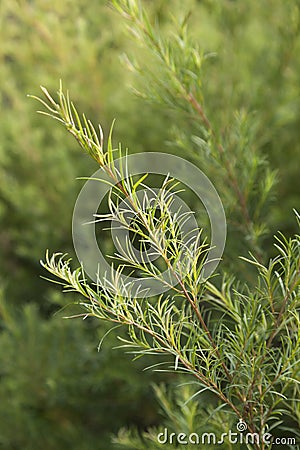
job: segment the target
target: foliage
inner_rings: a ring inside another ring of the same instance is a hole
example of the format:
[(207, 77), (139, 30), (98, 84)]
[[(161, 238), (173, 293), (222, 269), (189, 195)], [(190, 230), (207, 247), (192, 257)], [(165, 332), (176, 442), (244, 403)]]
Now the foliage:
[[(35, 304), (26, 304), (18, 314), (12, 311), (12, 307), (2, 298), (0, 308), (4, 326), (0, 336), (1, 374), (0, 394), (1, 398), (0, 411), (0, 447), (7, 449), (35, 449), (42, 445), (48, 449), (64, 449), (69, 446), (75, 449), (108, 448), (110, 444), (110, 433), (115, 432), (122, 426), (135, 422), (140, 428), (155, 421), (154, 407), (150, 385), (150, 375), (145, 374), (142, 383), (137, 375), (140, 365), (135, 363), (135, 371), (131, 369), (132, 362), (120, 354), (117, 350), (111, 354), (111, 350), (104, 345), (98, 355), (96, 346), (98, 333), (93, 321), (77, 323), (70, 321), (63, 321), (61, 315), (44, 321)], [(111, 337), (110, 342), (115, 342)]]
[[(165, 359), (154, 366), (193, 376), (197, 380), (198, 389), (193, 398), (209, 390), (218, 400), (218, 408), (234, 414), (235, 418), (246, 421), (250, 433), (264, 434), (266, 429), (280, 427), (282, 414), (295, 420), (299, 413), (297, 401), (298, 389), (300, 336), (298, 315), (300, 270), (299, 234), (289, 240), (281, 236), (276, 245), (279, 254), (265, 266), (254, 256), (250, 262), (256, 266), (258, 273), (257, 286), (245, 285), (224, 277), (220, 290), (210, 279), (201, 278), (207, 245), (199, 240), (202, 231), (186, 245), (176, 226), (187, 216), (179, 211), (176, 217), (172, 217), (172, 180), (166, 179), (156, 194), (154, 203), (144, 197), (145, 207), (139, 202), (137, 186), (142, 185), (146, 188), (144, 174), (136, 182), (130, 174), (118, 182), (118, 174), (126, 174), (127, 163), (117, 169), (115, 165), (115, 154), (117, 150), (113, 148), (111, 132), (105, 147), (102, 129), (97, 133), (92, 123), (83, 116), (82, 120), (74, 105), (60, 87), (58, 104), (46, 89), (42, 88), (46, 101), (38, 99), (46, 109), (44, 113), (60, 122), (76, 139), (84, 150), (91, 155), (110, 178), (113, 192), (109, 200), (110, 213), (99, 216), (101, 220), (108, 220), (121, 224), (139, 238), (140, 251), (151, 248), (150, 254), (160, 257), (164, 266), (168, 268), (172, 276), (165, 278), (162, 267), (154, 264), (148, 255), (139, 260), (132, 254), (124, 241), (119, 256), (121, 263), (112, 277), (98, 277), (96, 289), (89, 283), (82, 269), (71, 270), (70, 261), (59, 255), (47, 256), (43, 267), (62, 281), (63, 289), (77, 292), (84, 298), (78, 303), (86, 310), (83, 314), (128, 327), (127, 339), (121, 338), (123, 348), (131, 348), (135, 355), (165, 355)], [(158, 280), (168, 287), (168, 292), (155, 298), (147, 297), (147, 291), (139, 299), (130, 279), (122, 281), (121, 275), (126, 274), (125, 268), (136, 271), (148, 279)], [(134, 226), (125, 216), (127, 209), (135, 215)], [(126, 208), (122, 209), (120, 202), (127, 198)], [(254, 448), (268, 448), (263, 444), (254, 444)]]
[[(103, 352), (94, 356), (93, 345), (98, 339), (89, 326), (62, 324), (45, 318), (53, 309), (53, 303), (64, 304), (73, 299), (72, 294), (62, 296), (38, 277), (41, 271), (38, 262), (46, 247), (73, 254), (70, 227), (72, 209), (80, 184), (73, 181), (76, 176), (90, 173), (93, 164), (78, 154), (73, 144), (58, 127), (54, 129), (33, 113), (34, 105), (26, 99), (26, 93), (35, 91), (38, 83), (54, 89), (59, 78), (64, 79), (76, 101), (94, 122), (100, 117), (105, 133), (117, 112), (116, 139), (126, 143), (134, 151), (164, 149), (193, 160), (208, 175), (220, 192), (227, 213), (229, 232), (222, 270), (232, 275), (212, 279), (217, 293), (230, 284), (230, 295), (255, 296), (256, 266), (237, 259), (238, 255), (246, 256), (249, 249), (266, 269), (278, 253), (271, 236), (280, 228), (286, 236), (293, 236), (296, 228), (291, 209), (297, 206), (299, 187), (299, 25), (299, 5), (297, 0), (260, 2), (242, 1), (186, 0), (183, 7), (180, 0), (141, 2), (120, 0), (112, 2), (123, 18), (100, 1), (60, 2), (5, 0), (0, 5), (1, 37), (0, 102), (2, 111), (0, 125), (0, 257), (1, 279), (7, 304), (20, 308), (17, 315), (13, 310), (8, 316), (1, 308), (1, 359), (3, 367), (1, 389), (3, 427), (1, 431), (6, 447), (15, 444), (7, 438), (16, 436), (24, 448), (41, 445), (45, 438), (37, 429), (49, 430), (49, 446), (98, 445), (98, 436), (93, 421), (80, 426), (80, 420), (67, 431), (61, 426), (66, 418), (77, 416), (75, 398), (83, 415), (90, 417), (89, 402), (76, 395), (76, 391), (88, 396), (93, 377), (78, 370), (77, 388), (66, 389), (65, 403), (72, 407), (62, 410), (53, 422), (36, 407), (37, 414), (28, 414), (27, 405), (39, 396), (36, 383), (28, 388), (22, 381), (22, 370), (28, 374), (36, 353), (39, 369), (44, 363), (44, 354), (53, 338), (58, 347), (66, 348), (66, 342), (75, 341), (78, 346), (70, 346), (64, 360), (64, 370), (59, 364), (54, 377), (59, 385), (62, 371), (70, 373), (87, 348), (95, 376), (93, 387), (102, 386), (95, 422), (102, 424), (101, 437), (132, 421), (141, 429), (158, 420), (150, 413), (141, 424), (139, 419), (140, 397), (148, 382), (131, 367), (121, 353), (105, 353), (105, 365), (98, 371), (97, 360), (102, 362)], [(123, 402), (110, 409), (116, 395), (113, 368), (125, 378)], [(211, 313), (211, 324), (219, 323), (222, 314), (206, 299), (202, 306), (205, 318)], [(27, 334), (44, 343), (43, 351), (39, 352), (27, 341), (15, 364), (16, 348), (20, 348)], [(188, 399), (179, 387), (174, 398), (168, 390), (166, 395), (177, 415), (182, 416), (182, 407), (176, 409), (175, 402)], [(196, 422), (204, 423), (209, 414), (195, 401), (187, 405), (197, 409), (197, 418), (190, 429), (198, 430)], [(156, 445), (149, 440), (142, 442), (138, 436), (128, 440), (127, 448)], [(282, 329), (274, 341), (274, 348), (284, 349), (286, 344), (279, 341), (286, 335)], [(141, 98), (131, 97), (124, 87), (130, 82)], [(125, 39), (121, 32), (125, 21), (134, 40)], [(221, 409), (221, 421), (230, 427), (233, 419)], [(13, 316), (15, 330), (24, 330), (18, 339), (8, 324)], [(219, 405), (209, 396), (200, 398), (214, 409)], [(51, 394), (46, 388), (45, 411), (50, 410)], [(80, 438), (75, 427), (96, 439)], [(22, 308), (29, 301), (37, 302), (39, 314), (33, 306)], [(98, 321), (100, 335), (106, 332), (106, 325)], [(107, 338), (107, 347), (116, 345), (111, 334)], [(181, 429), (175, 419), (169, 430)], [(32, 317), (33, 324), (29, 331), (27, 315)], [(124, 65), (123, 69), (117, 59), (121, 52)], [(234, 273), (242, 282), (230, 281)], [(73, 332), (63, 332), (63, 327), (70, 327)], [(194, 98), (182, 94), (191, 90)], [(206, 230), (205, 217), (199, 218)], [(289, 421), (287, 425), (294, 428), (295, 421)], [(287, 420), (284, 413), (282, 428)], [(127, 439), (123, 431), (122, 443)], [(244, 196), (246, 207), (240, 201)]]

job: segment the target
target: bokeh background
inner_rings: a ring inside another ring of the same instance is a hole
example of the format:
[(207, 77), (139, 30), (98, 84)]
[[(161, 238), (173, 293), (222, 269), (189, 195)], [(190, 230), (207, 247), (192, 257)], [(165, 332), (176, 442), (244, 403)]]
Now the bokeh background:
[[(186, 155), (170, 144), (172, 127), (182, 125), (180, 119), (171, 111), (150, 104), (135, 96), (129, 87), (138, 83), (133, 73), (120, 60), (121, 54), (130, 53), (149, 58), (125, 32), (125, 24), (105, 0), (1, 0), (0, 7), (0, 321), (0, 448), (7, 450), (63, 449), (68, 448), (82, 450), (115, 448), (111, 442), (111, 436), (124, 426), (135, 426), (142, 430), (161, 421), (151, 385), (153, 381), (173, 382), (170, 376), (157, 375), (143, 370), (144, 362), (132, 362), (130, 356), (117, 349), (111, 349), (119, 344), (114, 332), (107, 337), (99, 353), (96, 346), (108, 328), (94, 320), (64, 320), (65, 311), (60, 310), (74, 300), (74, 296), (61, 294), (60, 289), (40, 277), (45, 275), (39, 262), (44, 256), (46, 249), (73, 254), (71, 235), (71, 219), (74, 202), (83, 182), (75, 178), (89, 175), (96, 170), (94, 162), (82, 154), (75, 141), (56, 124), (35, 112), (39, 105), (26, 94), (39, 95), (39, 85), (45, 86), (54, 94), (61, 78), (79, 109), (96, 123), (101, 122), (106, 133), (115, 118), (115, 142), (120, 141), (132, 151), (170, 151), (190, 159), (188, 149)], [(189, 0), (182, 2), (175, 0), (142, 0), (152, 18), (157, 17), (163, 30), (169, 28), (171, 15), (191, 10), (190, 29), (205, 51), (217, 53), (207, 64), (202, 77), (208, 112), (221, 127), (236, 110), (244, 109), (257, 115), (256, 144), (263, 148), (272, 168), (278, 169), (278, 184), (272, 205), (268, 211), (269, 232), (263, 243), (267, 255), (273, 255), (272, 236), (278, 229), (290, 236), (295, 230), (295, 222), (291, 208), (299, 206), (300, 128), (300, 63), (299, 6), (296, 0), (254, 2), (250, 0)]]

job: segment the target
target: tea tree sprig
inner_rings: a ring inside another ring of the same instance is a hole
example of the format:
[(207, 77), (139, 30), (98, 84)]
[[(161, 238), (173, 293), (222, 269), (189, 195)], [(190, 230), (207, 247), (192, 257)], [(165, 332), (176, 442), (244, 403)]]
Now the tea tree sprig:
[[(46, 113), (63, 124), (79, 143), (109, 175), (112, 189), (108, 202), (109, 213), (95, 216), (95, 220), (110, 221), (123, 226), (140, 240), (140, 252), (150, 248), (149, 255), (154, 254), (161, 258), (161, 264), (154, 264), (148, 256), (137, 259), (125, 242), (121, 243), (117, 256), (121, 264), (117, 267), (112, 266), (112, 277), (98, 277), (95, 288), (88, 282), (82, 267), (71, 269), (71, 261), (61, 254), (47, 255), (43, 267), (58, 279), (64, 290), (77, 292), (83, 298), (79, 302), (84, 311), (81, 317), (89, 316), (127, 327), (127, 337), (121, 339), (121, 346), (133, 352), (136, 357), (152, 354), (164, 357), (153, 370), (169, 370), (194, 377), (199, 387), (199, 395), (205, 390), (212, 391), (224, 409), (247, 423), (249, 431), (262, 434), (267, 426), (278, 426), (278, 416), (283, 413), (295, 419), (297, 405), (294, 400), (300, 391), (297, 379), (299, 372), (300, 350), (299, 311), (300, 295), (299, 288), (300, 240), (299, 235), (289, 239), (279, 235), (276, 241), (278, 255), (265, 266), (255, 258), (245, 261), (257, 267), (258, 277), (257, 286), (247, 286), (225, 277), (221, 287), (217, 288), (212, 279), (202, 280), (201, 273), (207, 252), (207, 246), (201, 238), (201, 230), (194, 230), (191, 238), (186, 243), (179, 234), (178, 223), (188, 220), (188, 215), (180, 209), (174, 219), (172, 207), (173, 195), (179, 188), (178, 183), (167, 177), (153, 197), (154, 190), (145, 184), (146, 174), (142, 174), (137, 181), (124, 167), (120, 169), (115, 165), (116, 155), (120, 156), (121, 147), (117, 150), (113, 149), (111, 132), (105, 147), (102, 131), (95, 137), (96, 130), (88, 119), (81, 119), (73, 104), (60, 88), (58, 104), (43, 87), (46, 101), (40, 100), (46, 108)], [(150, 279), (158, 279), (168, 285), (168, 291), (164, 294), (148, 298), (146, 294), (138, 299), (134, 293), (124, 268), (139, 272)], [(162, 274), (165, 267), (169, 268), (177, 283), (170, 283)], [(126, 221), (126, 213), (134, 213), (134, 221)], [(140, 187), (146, 193), (141, 201), (138, 193)], [(264, 445), (253, 444), (255, 449), (268, 448)]]
[[(188, 244), (174, 238), (177, 233), (173, 226), (182, 220), (186, 220), (186, 214), (178, 215), (175, 221), (170, 210), (171, 197), (165, 187), (170, 184), (170, 179), (164, 183), (157, 197), (157, 201), (160, 206), (159, 230), (153, 220), (155, 207), (148, 205), (147, 212), (142, 209), (137, 198), (135, 190), (138, 184), (143, 184), (144, 175), (134, 184), (130, 176), (119, 182), (115, 173), (114, 158), (114, 151), (112, 145), (112, 134), (110, 133), (106, 153), (103, 148), (103, 134), (101, 130), (101, 146), (98, 139), (93, 140), (93, 136), (96, 135), (95, 129), (89, 120), (83, 115), (85, 128), (82, 124), (74, 104), (70, 101), (68, 93), (64, 95), (61, 84), (58, 95), (59, 103), (54, 100), (46, 89), (42, 88), (43, 93), (50, 104), (49, 107), (42, 99), (41, 103), (47, 108), (48, 112), (41, 112), (60, 121), (86, 151), (103, 167), (116, 185), (118, 191), (125, 195), (138, 218), (134, 228), (129, 229), (143, 239), (143, 244), (148, 243), (159, 253), (167, 267), (175, 278), (178, 288), (174, 287), (161, 277), (161, 273), (147, 256), (141, 265), (123, 246), (123, 255), (116, 254), (123, 263), (119, 270), (120, 275), (126, 266), (137, 269), (154, 279), (158, 278), (169, 286), (170, 290), (175, 290), (177, 296), (181, 296), (188, 301), (215, 351), (219, 357), (218, 348), (204, 320), (198, 304), (202, 289), (201, 277), (207, 246), (199, 243), (201, 233), (200, 229), (194, 238), (190, 239)], [(113, 220), (124, 224), (123, 216), (125, 210), (120, 210), (117, 204), (110, 200), (111, 213), (98, 218), (98, 220)], [(223, 360), (222, 366), (230, 382), (230, 375)], [(116, 283), (113, 287), (118, 293), (123, 291)], [(138, 222), (148, 231), (147, 236), (140, 226), (136, 226)], [(166, 239), (166, 233), (173, 235), (173, 239)], [(197, 230), (193, 230), (194, 237)], [(37, 96), (33, 98), (40, 100)], [(104, 166), (105, 161), (109, 163)]]

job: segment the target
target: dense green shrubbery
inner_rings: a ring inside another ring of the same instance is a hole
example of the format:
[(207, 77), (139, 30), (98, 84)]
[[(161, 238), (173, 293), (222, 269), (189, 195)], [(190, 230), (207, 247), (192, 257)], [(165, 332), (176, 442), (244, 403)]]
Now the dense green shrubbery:
[[(18, 313), (1, 308), (1, 399), (0, 445), (6, 448), (34, 448), (42, 445), (46, 448), (99, 448), (99, 438), (131, 421), (142, 428), (157, 421), (151, 410), (141, 422), (137, 418), (147, 378), (135, 377), (135, 371), (120, 354), (93, 354), (97, 344), (96, 329), (47, 318), (54, 302), (65, 304), (59, 293), (39, 279), (41, 270), (38, 262), (46, 248), (72, 253), (70, 221), (73, 207), (81, 182), (74, 182), (75, 177), (89, 175), (94, 168), (88, 158), (82, 157), (73, 142), (61, 131), (34, 114), (35, 104), (26, 98), (27, 93), (36, 93), (38, 84), (46, 85), (51, 90), (56, 89), (61, 77), (81, 109), (92, 119), (101, 122), (106, 131), (115, 115), (117, 119), (115, 138), (124, 142), (132, 151), (163, 150), (182, 154), (198, 164), (212, 180), (221, 194), (229, 220), (229, 233), (225, 261), (226, 267), (243, 279), (253, 279), (247, 266), (236, 258), (254, 248), (266, 262), (274, 253), (272, 235), (279, 229), (290, 236), (296, 231), (291, 209), (297, 206), (299, 187), (299, 58), (299, 7), (297, 1), (282, 2), (275, 0), (269, 2), (188, 0), (184, 9), (191, 12), (188, 22), (190, 33), (202, 51), (210, 54), (200, 69), (202, 86), (198, 86), (199, 79), (193, 80), (196, 94), (205, 99), (205, 110), (215, 134), (230, 153), (230, 160), (241, 187), (247, 197), (253, 227), (245, 228), (225, 171), (220, 169), (220, 160), (210, 158), (215, 144), (211, 134), (208, 148), (203, 145), (208, 136), (191, 104), (183, 103), (176, 84), (161, 59), (155, 57), (142, 36), (139, 43), (124, 38), (120, 17), (103, 2), (51, 2), (3, 1), (0, 6), (1, 34), (0, 100), (2, 112), (0, 124), (0, 273), (6, 303), (19, 309)], [(150, 18), (159, 17), (162, 39), (173, 27), (169, 16), (182, 14), (182, 1), (165, 1), (141, 2), (149, 8)], [(277, 187), (272, 190), (267, 203), (256, 212), (259, 180), (263, 182), (266, 171), (278, 170)], [(125, 380), (123, 401), (110, 410), (115, 394), (114, 374), (110, 372), (111, 358)], [(182, 62), (180, 49), (184, 52), (185, 29), (174, 31), (178, 44), (175, 57), (185, 84), (191, 75), (184, 72), (191, 61)], [(117, 58), (125, 52), (135, 55), (139, 62), (141, 78), (136, 77), (134, 68), (123, 55), (124, 67)], [(134, 98), (124, 86), (130, 82), (150, 103)], [(147, 92), (147, 88), (154, 87), (154, 78), (165, 83)], [(250, 180), (251, 166), (259, 178)], [(84, 359), (90, 371), (77, 363)], [(21, 306), (34, 301), (40, 310), (33, 306)], [(260, 161), (260, 172), (255, 170)], [(134, 405), (128, 413), (128, 404)], [(262, 163), (266, 157), (268, 166)]]
[(112, 352), (105, 344), (98, 355), (95, 345), (100, 338), (93, 322), (82, 322), (64, 321), (57, 316), (45, 321), (38, 311), (37, 305), (26, 305), (17, 314), (11, 311), (11, 306), (2, 300), (0, 310), (5, 326), (0, 336), (1, 372), (0, 395), (0, 447), (6, 449), (21, 448), (25, 450), (37, 449), (42, 446), (47, 449), (63, 449), (69, 447), (76, 449), (108, 449), (111, 432), (116, 432), (125, 424), (135, 423), (142, 427), (156, 420), (149, 375), (145, 374), (142, 384), (138, 376), (139, 364), (133, 370), (131, 361), (118, 351)]

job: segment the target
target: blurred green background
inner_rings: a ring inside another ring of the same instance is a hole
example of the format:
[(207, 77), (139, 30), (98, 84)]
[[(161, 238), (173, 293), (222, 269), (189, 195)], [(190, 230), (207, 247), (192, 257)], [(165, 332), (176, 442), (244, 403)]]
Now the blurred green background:
[[(129, 355), (110, 348), (118, 344), (115, 332), (108, 336), (99, 354), (96, 347), (107, 328), (95, 321), (63, 320), (64, 311), (54, 314), (74, 299), (72, 295), (62, 295), (59, 289), (39, 277), (45, 275), (39, 263), (46, 250), (73, 253), (71, 234), (71, 215), (76, 197), (83, 183), (75, 177), (91, 175), (96, 169), (94, 162), (82, 154), (75, 141), (53, 122), (37, 114), (38, 104), (27, 97), (27, 93), (39, 95), (39, 85), (45, 85), (51, 93), (57, 91), (61, 78), (79, 109), (95, 122), (101, 122), (107, 134), (112, 121), (116, 117), (115, 142), (120, 141), (132, 151), (180, 151), (168, 143), (172, 138), (170, 130), (181, 120), (172, 112), (147, 103), (133, 95), (129, 88), (137, 82), (134, 76), (119, 60), (124, 51), (141, 54), (138, 44), (124, 33), (125, 25), (105, 0), (48, 0), (1, 0), (0, 7), (0, 298), (0, 448), (7, 449), (103, 449), (114, 448), (110, 437), (123, 426), (136, 426), (142, 429), (161, 422), (152, 392), (151, 381), (162, 378), (143, 371), (144, 363), (132, 363)], [(300, 67), (299, 6), (296, 0), (254, 2), (250, 0), (186, 0), (183, 9), (191, 11), (190, 23), (191, 31), (206, 51), (216, 52), (217, 56), (209, 60), (203, 74), (204, 91), (209, 115), (222, 129), (236, 110), (254, 111), (258, 118), (257, 139), (272, 167), (278, 169), (279, 179), (276, 196), (268, 213), (270, 236), (263, 242), (267, 255), (273, 255), (272, 235), (279, 229), (290, 236), (295, 228), (292, 207), (299, 207), (300, 125)], [(158, 17), (162, 28), (170, 28), (170, 14), (181, 14), (183, 1), (142, 0), (152, 17)]]

